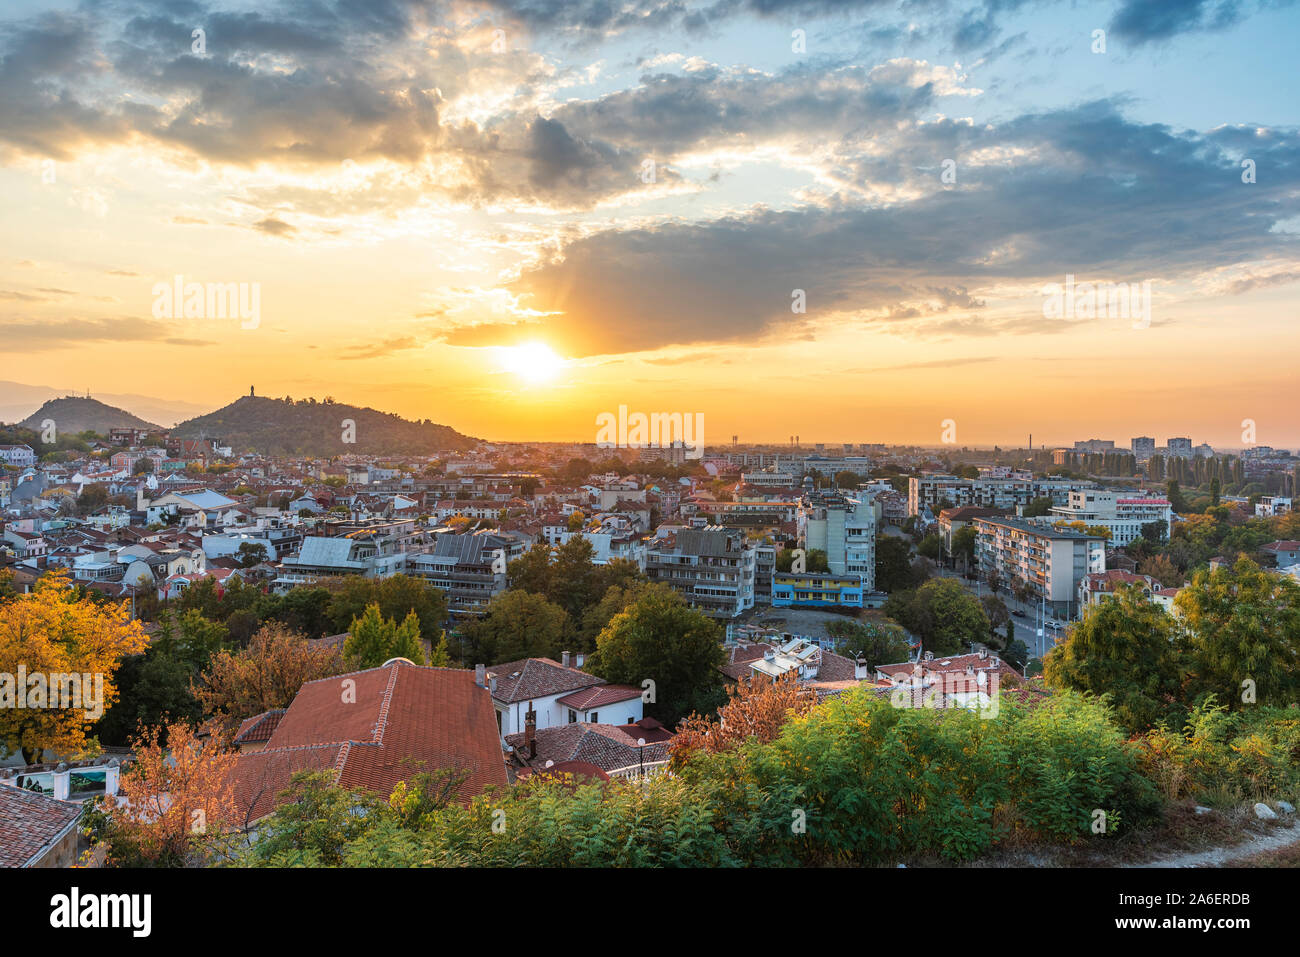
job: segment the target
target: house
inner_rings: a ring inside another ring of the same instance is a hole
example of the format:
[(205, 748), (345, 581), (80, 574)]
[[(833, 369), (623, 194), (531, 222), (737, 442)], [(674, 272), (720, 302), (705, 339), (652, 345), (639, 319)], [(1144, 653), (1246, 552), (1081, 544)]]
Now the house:
[(35, 465), (36, 457), (34, 450), (26, 444), (6, 444), (0, 446), (0, 459), (7, 465), (23, 468)]
[(601, 716), (623, 723), (631, 723), (643, 718), (643, 689), (620, 685), (610, 685), (603, 679), (582, 671), (583, 655), (572, 656), (566, 651), (559, 662), (548, 658), (533, 658), (486, 667), (480, 665), (497, 714), (496, 718), (502, 739), (524, 731), (530, 714), (536, 729), (541, 730), (573, 723), (601, 723)]
[(1275, 541), (1260, 547), (1263, 553), (1273, 559), (1276, 568), (1284, 568), (1300, 564), (1300, 541)]
[(1110, 598), (1122, 588), (1135, 585), (1139, 587), (1146, 598), (1160, 605), (1167, 611), (1172, 611), (1172, 600), (1179, 589), (1167, 589), (1151, 576), (1131, 573), (1116, 569), (1109, 569), (1103, 572), (1090, 573), (1079, 580), (1078, 606), (1080, 618), (1089, 609)]
[(41, 792), (0, 783), (0, 867), (29, 867), (52, 868), (70, 867), (77, 863), (79, 832), (77, 827), (82, 811), (82, 804), (58, 799)]
[(1001, 683), (1006, 679), (1014, 686), (1019, 684), (1021, 674), (995, 654), (983, 650), (972, 653), (938, 658), (926, 651), (918, 661), (876, 666), (876, 679), (882, 685), (880, 693), (906, 706), (923, 707), (973, 707), (981, 711), (994, 710)]
[[(294, 773), (307, 770), (328, 772), (332, 783), (342, 788), (367, 790), (386, 799), (398, 782), (409, 780), (416, 773), (452, 769), (467, 775), (456, 789), (457, 798), (466, 803), (489, 787), (508, 784), (504, 757), (488, 691), (469, 670), (420, 667), (398, 657), (380, 667), (305, 683), (278, 721), (262, 747), (242, 749), (235, 768), (235, 796), (249, 826), (274, 812)], [(243, 744), (254, 744), (255, 730), (275, 718), (261, 715), (242, 724)]]
[(606, 780), (612, 778), (635, 778), (664, 769), (669, 761), (669, 745), (674, 735), (652, 717), (622, 725), (596, 724), (574, 724), (537, 730), (533, 725), (506, 738), (516, 779), (526, 778), (530, 773), (547, 772)]

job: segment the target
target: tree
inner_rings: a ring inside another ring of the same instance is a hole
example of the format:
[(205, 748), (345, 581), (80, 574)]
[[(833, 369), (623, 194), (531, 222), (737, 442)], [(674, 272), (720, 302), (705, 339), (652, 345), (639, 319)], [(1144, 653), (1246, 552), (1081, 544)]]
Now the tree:
[(1142, 560), (1137, 566), (1137, 573), (1149, 576), (1154, 579), (1163, 587), (1172, 588), (1182, 585), (1184, 580), (1183, 574), (1166, 555), (1154, 555)]
[(684, 720), (669, 747), (672, 768), (679, 769), (695, 752), (718, 753), (736, 747), (752, 737), (765, 744), (774, 740), (791, 717), (806, 714), (817, 702), (816, 692), (799, 684), (794, 673), (787, 673), (773, 681), (755, 680), (740, 681), (728, 689), (728, 702), (718, 709), (717, 717), (693, 714)]
[(989, 621), (980, 602), (953, 579), (935, 579), (910, 592), (899, 592), (891, 595), (885, 607), (885, 612), (919, 637), (925, 649), (941, 656), (959, 653), (972, 642), (987, 641), (990, 631)]
[(448, 616), (448, 603), (445, 593), (419, 579), (402, 574), (398, 574), (380, 579), (373, 579), (351, 574), (344, 578), (329, 603), (328, 612), (336, 633), (346, 631), (353, 620), (362, 617), (370, 604), (377, 604), (383, 617), (402, 621), (411, 612), (417, 616), (421, 638), (432, 643), (442, 635), (442, 625)]
[(149, 456), (143, 456), (134, 463), (132, 470), (132, 475), (151, 474), (154, 470), (154, 466), (153, 459)]
[(1167, 484), (1167, 498), (1171, 505), (1174, 512), (1179, 514), (1183, 514), (1189, 511), (1190, 507), (1181, 492), (1179, 482), (1171, 480)]
[(569, 628), (569, 621), (565, 611), (542, 595), (509, 588), (490, 600), (485, 615), (464, 625), (463, 634), (468, 645), (467, 654), (475, 663), (498, 664), (533, 657), (556, 657), (562, 650)]
[(343, 673), (347, 668), (337, 649), (311, 646), (299, 633), (291, 631), (280, 622), (270, 622), (253, 635), (248, 647), (238, 652), (223, 651), (216, 653), (193, 690), (206, 712), (223, 732), (233, 732), (244, 719), (269, 710), (289, 707), (303, 683)]
[(886, 592), (908, 589), (914, 586), (914, 580), (910, 564), (910, 546), (906, 540), (898, 536), (879, 534), (876, 539), (876, 589)]
[(838, 620), (827, 624), (827, 633), (836, 640), (836, 651), (851, 659), (863, 659), (870, 670), (879, 665), (903, 662), (909, 658), (911, 645), (905, 632), (897, 625), (875, 621), (860, 621)]
[(1241, 557), (1232, 566), (1198, 572), (1175, 600), (1186, 628), (1184, 644), (1187, 654), (1187, 695), (1192, 703), (1214, 693), (1222, 704), (1235, 709), (1246, 703), (1286, 707), (1300, 697), (1300, 586), (1286, 577), (1267, 572), (1249, 558)]
[(580, 510), (576, 510), (568, 516), (566, 526), (568, 531), (573, 532), (577, 532), (581, 531), (585, 523), (585, 515)]
[(1065, 642), (1052, 649), (1044, 659), (1044, 676), (1049, 687), (1110, 695), (1118, 722), (1130, 732), (1139, 733), (1176, 714), (1181, 691), (1179, 659), (1174, 641), (1174, 620), (1146, 597), (1138, 586), (1127, 586), (1086, 611), (1082, 620), (1071, 628)]
[(613, 683), (644, 687), (643, 682), (652, 680), (653, 698), (645, 710), (671, 727), (690, 712), (710, 710), (721, 703), (723, 653), (718, 625), (701, 612), (688, 607), (682, 597), (663, 584), (649, 587), (597, 636), (595, 653), (585, 669)]
[(420, 637), (420, 622), (413, 610), (399, 623), (394, 619), (384, 619), (376, 602), (367, 606), (362, 616), (352, 621), (349, 636), (344, 645), (344, 654), (350, 664), (359, 670), (376, 667), (393, 658), (405, 658), (418, 665), (424, 665), (425, 659)]
[(919, 544), (917, 548), (918, 554), (925, 558), (938, 562), (942, 555), (942, 537), (938, 534), (933, 532), (926, 535)]
[(266, 544), (259, 542), (242, 542), (238, 547), (236, 556), (242, 568), (249, 568), (266, 561), (268, 556)]
[(1022, 517), (1039, 517), (1048, 515), (1054, 503), (1050, 496), (1043, 496), (1031, 500), (1024, 508), (1022, 512)]
[(108, 866), (173, 868), (200, 865), (215, 857), (240, 821), (235, 799), (233, 774), (237, 756), (214, 739), (200, 740), (188, 725), (178, 722), (165, 728), (166, 748), (161, 742), (163, 729), (156, 727), (138, 737), (133, 744), (135, 759), (122, 771), (119, 794), (125, 801), (106, 801), (88, 816), (93, 843), (106, 845)]
[[(20, 748), (27, 763), (34, 763), (47, 750), (62, 755), (76, 754), (86, 745), (86, 728), (119, 698), (115, 676), (124, 657), (142, 652), (148, 641), (139, 621), (132, 621), (125, 604), (104, 604), (69, 591), (69, 575), (60, 569), (40, 577), (31, 593), (15, 597), (0, 606), (0, 751), (7, 755)], [(18, 685), (19, 667), (26, 676), (25, 686)]]
[(952, 534), (952, 554), (955, 559), (960, 558), (967, 569), (975, 564), (975, 552), (977, 536), (975, 527), (970, 524), (964, 524)]

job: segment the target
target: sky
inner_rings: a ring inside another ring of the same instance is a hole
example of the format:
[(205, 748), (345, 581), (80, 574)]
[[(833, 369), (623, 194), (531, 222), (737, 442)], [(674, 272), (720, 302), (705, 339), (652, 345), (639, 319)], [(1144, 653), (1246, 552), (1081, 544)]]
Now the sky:
[[(7, 2), (0, 22), (0, 408), (19, 406), (34, 386), (173, 400), (189, 415), (248, 394), (326, 398), (443, 423), (483, 439), (593, 442), (602, 412), (702, 414), (706, 442), (870, 442), (977, 445), (1180, 436), (1226, 448), (1300, 445), (1296, 398), (1300, 349), (1300, 88), (1294, 58), (1300, 5), (1282, 0), (1054, 2), (1050, 0), (490, 0), (478, 3), (373, 0)], [(1088, 311), (1090, 283), (1122, 284), (1140, 315), (1105, 295)], [(213, 289), (244, 294), (245, 316), (221, 316)], [(1073, 281), (1077, 299), (1051, 294)]]

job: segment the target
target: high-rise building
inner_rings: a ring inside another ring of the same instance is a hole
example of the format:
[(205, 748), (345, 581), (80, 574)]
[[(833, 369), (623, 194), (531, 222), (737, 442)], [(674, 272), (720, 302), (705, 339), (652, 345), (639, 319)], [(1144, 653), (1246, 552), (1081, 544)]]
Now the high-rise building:
[(1131, 441), (1131, 449), (1138, 464), (1144, 464), (1150, 460), (1154, 454), (1155, 448), (1155, 439), (1152, 437), (1134, 437)]
[(835, 575), (861, 576), (864, 591), (874, 591), (876, 518), (874, 502), (869, 494), (858, 494), (851, 497), (839, 492), (812, 492), (805, 496), (798, 519), (800, 537), (807, 550), (825, 551), (830, 572)]

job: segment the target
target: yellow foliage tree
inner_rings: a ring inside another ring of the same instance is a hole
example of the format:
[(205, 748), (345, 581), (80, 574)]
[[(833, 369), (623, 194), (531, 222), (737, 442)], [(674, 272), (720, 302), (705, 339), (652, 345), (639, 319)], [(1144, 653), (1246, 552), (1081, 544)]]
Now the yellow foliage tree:
[(68, 572), (61, 570), (42, 575), (31, 592), (0, 604), (0, 753), (9, 754), (20, 749), (28, 763), (38, 760), (44, 750), (71, 757), (86, 750), (86, 728), (118, 699), (114, 676), (124, 657), (144, 651), (148, 640), (138, 621), (131, 620), (125, 603), (101, 606), (86, 596), (78, 600), (71, 590)]

